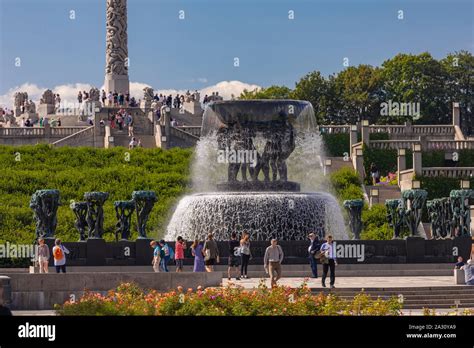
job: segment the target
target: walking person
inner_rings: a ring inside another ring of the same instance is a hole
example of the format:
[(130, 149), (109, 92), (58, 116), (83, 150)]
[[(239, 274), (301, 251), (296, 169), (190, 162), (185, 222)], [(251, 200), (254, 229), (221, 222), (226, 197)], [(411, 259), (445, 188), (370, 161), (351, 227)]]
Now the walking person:
[(237, 273), (236, 280), (240, 280), (239, 273), (239, 259), (240, 253), (239, 251), (240, 247), (240, 243), (237, 239), (237, 234), (233, 231), (231, 235), (231, 239), (229, 242), (229, 248), (228, 269), (228, 280), (231, 280), (231, 273), (233, 269)]
[(312, 278), (317, 278), (317, 262), (316, 253), (320, 250), (321, 246), (317, 235), (313, 233), (309, 233), (310, 244), (308, 250), (309, 257), (312, 274)]
[(160, 267), (164, 272), (169, 272), (167, 265), (169, 264), (170, 259), (172, 259), (174, 255), (173, 250), (173, 249), (169, 247), (167, 243), (162, 238), (159, 243), (161, 249), (160, 258), (161, 256)]
[(62, 244), (60, 239), (56, 239), (55, 241), (55, 245), (52, 250), (52, 252), (54, 259), (54, 264), (56, 269), (56, 273), (60, 273), (61, 271), (66, 274), (66, 254), (70, 253), (68, 249), (63, 245)]
[(277, 286), (277, 282), (281, 277), (282, 270), (281, 268), (281, 264), (283, 260), (284, 256), (283, 250), (282, 250), (281, 246), (277, 244), (277, 239), (271, 239), (271, 245), (266, 249), (264, 257), (264, 267), (266, 272), (270, 275), (271, 285), (272, 288)]
[(214, 270), (214, 265), (215, 265), (220, 262), (219, 261), (219, 253), (216, 241), (213, 238), (213, 234), (209, 233), (206, 241), (205, 242), (203, 247), (203, 251), (205, 256), (204, 261), (205, 259), (205, 267), (207, 272), (213, 272)]
[(337, 264), (336, 254), (335, 247), (332, 235), (327, 235), (327, 242), (323, 243), (321, 247), (320, 251), (325, 254), (326, 259), (327, 257), (327, 262), (323, 264), (322, 286), (326, 288), (325, 282), (327, 275), (329, 269), (330, 271), (330, 288), (335, 288), (334, 283), (335, 285), (335, 267)]
[(40, 238), (38, 241), (39, 245), (37, 251), (38, 255), (39, 273), (48, 273), (48, 266), (50, 255), (49, 247), (48, 246), (45, 242), (43, 238)]
[(247, 272), (248, 265), (251, 258), (250, 240), (250, 235), (245, 231), (244, 230), (240, 244), (241, 268), (241, 278), (248, 279)]
[(184, 239), (180, 236), (178, 236), (177, 239), (175, 246), (175, 254), (176, 272), (182, 272), (184, 263), (184, 251), (186, 248), (186, 243)]
[(158, 273), (159, 271), (160, 273), (160, 255), (161, 251), (160, 247), (157, 242), (153, 240), (153, 241), (150, 242), (150, 245), (153, 250), (153, 254), (152, 265), (154, 272)]
[(192, 245), (191, 248), (191, 252), (194, 258), (194, 265), (193, 272), (203, 272), (205, 271), (205, 267), (203, 249), (203, 243), (196, 239)]

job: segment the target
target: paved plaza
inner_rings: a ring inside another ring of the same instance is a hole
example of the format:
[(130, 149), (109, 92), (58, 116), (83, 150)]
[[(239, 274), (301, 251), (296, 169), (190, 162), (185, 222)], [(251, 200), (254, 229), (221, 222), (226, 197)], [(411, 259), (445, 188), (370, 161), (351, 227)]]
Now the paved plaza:
[[(418, 277), (346, 277), (336, 278), (336, 288), (375, 288), (420, 287), (454, 286), (453, 276), (420, 276)], [(321, 283), (321, 278), (314, 279), (314, 278), (288, 277), (281, 279), (278, 284), (293, 287), (299, 287), (305, 280), (310, 288), (322, 288)], [(230, 283), (237, 284), (249, 289), (257, 287), (262, 279), (265, 279), (266, 285), (269, 286), (270, 282), (269, 278), (261, 278), (243, 279), (236, 281), (234, 277), (230, 282), (226, 277), (222, 282), (225, 286)], [(326, 285), (329, 286), (329, 279), (326, 280)]]

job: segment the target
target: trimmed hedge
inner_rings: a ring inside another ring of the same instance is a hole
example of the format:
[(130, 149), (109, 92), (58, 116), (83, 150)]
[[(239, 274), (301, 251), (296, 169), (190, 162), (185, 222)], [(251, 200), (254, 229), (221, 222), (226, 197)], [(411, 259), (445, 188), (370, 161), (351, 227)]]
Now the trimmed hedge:
[(333, 157), (343, 157), (345, 152), (350, 154), (350, 139), (349, 134), (345, 133), (339, 134), (327, 134), (323, 133), (321, 135), (325, 145), (326, 155)]
[[(161, 236), (171, 207), (186, 190), (188, 183), (189, 167), (192, 151), (177, 148), (169, 150), (139, 148), (131, 150), (119, 147), (111, 149), (85, 148), (51, 148), (47, 145), (13, 147), (0, 145), (0, 163), (2, 163), (2, 174), (0, 178), (0, 243), (7, 241), (14, 243), (32, 243), (35, 236), (35, 226), (33, 218), (33, 212), (28, 205), (32, 194), (38, 189), (54, 188), (60, 191), (61, 205), (58, 210), (58, 221), (56, 235), (65, 241), (76, 241), (79, 237), (74, 225), (75, 217), (69, 206), (72, 200), (81, 201), (86, 191), (102, 191), (109, 192), (109, 197), (104, 206), (104, 227), (106, 240), (113, 240), (116, 220), (113, 202), (117, 200), (130, 199), (133, 190), (154, 190), (157, 194), (158, 200), (153, 209), (147, 227), (149, 236), (153, 238)], [(132, 221), (132, 238), (136, 238), (135, 223), (135, 214)], [(127, 162), (127, 153), (131, 158)]]

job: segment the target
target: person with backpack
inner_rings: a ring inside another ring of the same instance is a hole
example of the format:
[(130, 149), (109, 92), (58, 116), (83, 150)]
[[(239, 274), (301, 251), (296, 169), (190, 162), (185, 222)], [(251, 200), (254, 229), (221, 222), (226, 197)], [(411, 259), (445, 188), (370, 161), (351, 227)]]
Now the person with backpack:
[(159, 243), (161, 248), (161, 262), (160, 266), (163, 271), (165, 272), (169, 272), (168, 268), (167, 267), (168, 264), (170, 259), (174, 258), (174, 254), (173, 249), (169, 247), (167, 243), (162, 239)]
[(55, 245), (52, 250), (52, 252), (54, 259), (54, 264), (56, 269), (56, 273), (60, 273), (61, 271), (66, 274), (66, 254), (70, 253), (68, 249), (63, 245), (62, 244), (60, 239), (56, 239), (55, 241)]

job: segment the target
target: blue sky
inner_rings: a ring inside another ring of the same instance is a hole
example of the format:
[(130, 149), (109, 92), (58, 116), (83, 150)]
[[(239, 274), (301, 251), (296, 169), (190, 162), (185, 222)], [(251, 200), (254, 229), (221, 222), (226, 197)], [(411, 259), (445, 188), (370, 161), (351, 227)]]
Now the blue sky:
[[(325, 75), (342, 70), (343, 57), (348, 57), (350, 65), (366, 64), (379, 65), (386, 59), (398, 53), (418, 53), (428, 50), (437, 59), (459, 49), (473, 51), (474, 33), (474, 2), (470, 0), (329, 0), (134, 0), (128, 0), (128, 22), (130, 69), (130, 80), (151, 85), (156, 89), (201, 89), (219, 82), (235, 80), (262, 86), (277, 84), (293, 87), (295, 82), (307, 72), (319, 70)], [(28, 84), (50, 87), (75, 83), (91, 84), (99, 87), (103, 84), (105, 56), (105, 0), (0, 0), (0, 96), (19, 85)], [(234, 56), (240, 58), (240, 68), (233, 67)], [(404, 10), (404, 20), (397, 19), (397, 10)], [(294, 10), (295, 20), (288, 20), (288, 10)], [(21, 67), (14, 67), (15, 57), (21, 57)], [(69, 10), (75, 10), (76, 20), (69, 19)], [(178, 16), (180, 10), (185, 10), (185, 20), (180, 20)]]

